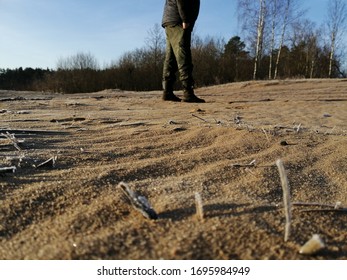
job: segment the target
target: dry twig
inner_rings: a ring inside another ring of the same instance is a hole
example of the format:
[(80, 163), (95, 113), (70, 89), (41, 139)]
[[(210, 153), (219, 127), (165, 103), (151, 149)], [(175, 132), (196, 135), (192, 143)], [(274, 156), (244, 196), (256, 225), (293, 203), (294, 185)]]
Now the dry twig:
[(195, 197), (196, 213), (197, 215), (201, 221), (204, 220), (204, 215), (202, 199), (200, 194), (199, 193), (195, 193)]
[(19, 134), (17, 133), (26, 134), (40, 134), (44, 135), (61, 134), (67, 134), (67, 132), (63, 131), (45, 130), (34, 130), (28, 129), (30, 130), (24, 129), (0, 129), (0, 133), (4, 133)]
[(22, 151), (23, 150), (19, 147), (18, 142), (14, 135), (15, 134), (11, 134), (8, 132), (5, 133), (7, 134), (2, 133), (1, 135), (9, 140), (18, 151)]
[(296, 127), (293, 128), (296, 130), (296, 133), (299, 133), (301, 129), (302, 124), (301, 123)]
[(280, 159), (276, 161), (276, 164), (278, 168), (281, 180), (282, 187), (283, 191), (283, 199), (285, 214), (286, 221), (285, 228), (285, 234), (284, 241), (287, 242), (289, 238), (290, 234), (291, 220), (291, 202), (289, 185), (286, 172), (283, 163), (281, 159)]
[(347, 208), (325, 208), (321, 209), (309, 209), (301, 210), (301, 212), (340, 212), (344, 213), (347, 212)]
[(236, 168), (251, 167), (255, 167), (256, 165), (256, 160), (252, 160), (250, 163), (246, 164), (237, 164), (239, 163), (235, 164), (232, 164), (231, 166)]
[(58, 156), (54, 156), (49, 159), (41, 163), (36, 166), (35, 164), (34, 167), (37, 168), (46, 168), (46, 167), (50, 168), (54, 168), (56, 163), (57, 157)]
[(270, 141), (270, 140), (266, 131), (263, 127), (262, 130), (265, 135), (268, 142)]
[(329, 208), (338, 209), (342, 209), (344, 208), (341, 203), (342, 202), (337, 202), (334, 204), (324, 204), (313, 202), (293, 202), (292, 205), (295, 206), (313, 206)]
[(210, 123), (208, 121), (200, 117), (195, 115), (196, 114), (192, 114), (192, 116), (197, 118), (207, 123)]
[(147, 218), (152, 219), (158, 219), (158, 215), (157, 214), (151, 206), (146, 197), (140, 195), (130, 189), (126, 183), (122, 182), (118, 183), (118, 187), (120, 187), (127, 199), (131, 204), (135, 210), (139, 211), (144, 216)]
[(10, 166), (12, 167), (0, 167), (0, 173), (15, 173), (16, 169), (16, 167), (14, 166)]

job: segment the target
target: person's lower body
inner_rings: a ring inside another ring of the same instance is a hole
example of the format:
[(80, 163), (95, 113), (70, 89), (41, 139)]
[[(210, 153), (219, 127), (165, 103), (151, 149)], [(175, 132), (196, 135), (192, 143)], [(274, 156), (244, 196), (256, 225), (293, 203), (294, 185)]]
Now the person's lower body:
[(181, 101), (176, 95), (175, 97), (173, 90), (176, 79), (176, 72), (179, 71), (179, 77), (183, 87), (183, 97), (182, 101), (187, 102), (202, 103), (206, 101), (197, 97), (194, 92), (193, 68), (191, 50), (191, 29), (183, 29), (181, 26), (165, 27), (166, 37), (166, 53), (163, 70), (163, 100), (174, 101)]

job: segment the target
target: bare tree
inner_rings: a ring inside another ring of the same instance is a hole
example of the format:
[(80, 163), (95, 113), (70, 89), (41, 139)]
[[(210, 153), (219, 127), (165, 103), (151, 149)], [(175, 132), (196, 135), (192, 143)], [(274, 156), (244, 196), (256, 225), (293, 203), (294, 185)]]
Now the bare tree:
[(248, 33), (248, 39), (254, 47), (254, 62), (253, 79), (257, 78), (259, 63), (263, 52), (264, 34), (266, 19), (266, 11), (267, 13), (266, 4), (266, 0), (261, 0), (257, 1), (251, 0), (238, 0), (238, 4), (239, 20), (241, 23), (242, 28), (245, 33)]
[(278, 19), (279, 9), (279, 5), (278, 7), (279, 1), (280, 0), (270, 0), (270, 6), (269, 10), (271, 11), (271, 38), (269, 56), (269, 79), (272, 79), (272, 70), (273, 58), (273, 54), (275, 46), (276, 30), (276, 23)]
[(309, 20), (305, 19), (294, 23), (292, 27), (292, 33), (290, 37), (291, 41), (291, 46), (293, 58), (292, 65), (300, 69), (299, 74), (307, 78), (322, 78), (327, 76), (326, 67), (327, 67), (328, 55), (326, 51), (327, 47), (322, 36), (323, 33), (322, 28), (317, 28), (315, 23)]
[(147, 37), (145, 40), (146, 46), (146, 55), (145, 59), (146, 67), (148, 68), (147, 72), (152, 74), (148, 76), (148, 81), (151, 85), (150, 88), (154, 88), (158, 85), (161, 85), (162, 81), (162, 71), (163, 63), (165, 55), (165, 38), (164, 34), (163, 29), (159, 24), (155, 24), (152, 29), (148, 30)]
[(347, 15), (346, 5), (345, 1), (341, 0), (329, 0), (328, 4), (327, 15), (328, 16), (327, 21), (327, 26), (329, 34), (330, 40), (330, 46), (329, 69), (329, 76), (331, 79), (332, 75), (333, 62), (335, 58), (336, 50), (338, 46), (339, 40), (343, 34), (346, 27), (346, 23)]
[(55, 86), (59, 91), (72, 93), (77, 92), (90, 92), (94, 91), (99, 90), (98, 73), (99, 66), (97, 60), (92, 54), (80, 52), (74, 55), (64, 58), (60, 58), (57, 63), (57, 72), (55, 76), (56, 84)]
[(259, 16), (257, 30), (257, 38), (256, 51), (254, 69), (253, 75), (253, 79), (257, 79), (257, 74), (259, 62), (262, 54), (263, 43), (264, 35), (265, 20), (266, 12), (266, 0), (259, 0)]
[(305, 11), (300, 9), (299, 2), (296, 0), (279, 0), (279, 4), (280, 16), (282, 19), (281, 24), (282, 24), (280, 37), (279, 42), (277, 57), (274, 76), (274, 79), (276, 79), (278, 74), (278, 69), (281, 55), (281, 51), (284, 44), (289, 25), (294, 23), (294, 22), (302, 17), (305, 13)]
[(284, 42), (285, 33), (287, 28), (290, 9), (292, 1), (290, 0), (285, 0), (286, 2), (286, 3), (284, 11), (284, 17), (282, 26), (282, 30), (281, 35), (279, 47), (277, 55), (276, 65), (275, 69), (274, 78), (275, 80), (277, 77), (278, 71), (278, 67), (280, 59), (282, 46), (283, 46)]
[(152, 29), (149, 30), (147, 38), (145, 40), (147, 47), (148, 48), (151, 55), (152, 55), (153, 61), (156, 67), (160, 64), (161, 64), (163, 58), (165, 45), (165, 39), (163, 34), (163, 30), (159, 24), (155, 24)]
[(76, 54), (65, 58), (59, 58), (57, 64), (57, 69), (64, 70), (83, 70), (88, 69), (97, 70), (99, 67), (97, 60), (91, 53), (86, 53), (80, 52)]

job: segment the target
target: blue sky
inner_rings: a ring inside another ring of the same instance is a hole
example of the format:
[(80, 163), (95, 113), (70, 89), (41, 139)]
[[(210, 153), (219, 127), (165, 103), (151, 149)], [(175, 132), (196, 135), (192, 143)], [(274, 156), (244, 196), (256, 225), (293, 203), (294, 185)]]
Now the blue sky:
[[(115, 61), (124, 53), (144, 46), (148, 32), (156, 24), (161, 22), (164, 0), (0, 0), (0, 68), (7, 68), (28, 67), (55, 68), (59, 58), (73, 55), (79, 52), (91, 53), (99, 62), (101, 67)], [(235, 10), (237, 0), (201, 0), (201, 11), (196, 27), (196, 34), (202, 37), (209, 35), (216, 37), (221, 37), (227, 40), (235, 35), (239, 35)], [(309, 9), (307, 17), (320, 24), (326, 13), (326, 0), (302, 0), (302, 7)]]

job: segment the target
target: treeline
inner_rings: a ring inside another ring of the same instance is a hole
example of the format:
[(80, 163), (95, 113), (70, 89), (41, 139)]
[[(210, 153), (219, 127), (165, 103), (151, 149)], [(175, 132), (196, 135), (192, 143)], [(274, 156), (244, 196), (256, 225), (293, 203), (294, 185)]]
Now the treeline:
[(45, 80), (48, 74), (54, 71), (47, 69), (46, 70), (38, 68), (35, 69), (31, 68), (25, 68), (25, 70), (21, 67), (17, 69), (0, 69), (0, 89), (11, 90), (31, 90), (35, 88), (38, 84)]
[[(115, 63), (104, 69), (99, 69), (96, 59), (90, 53), (82, 53), (63, 59), (58, 62), (57, 70), (43, 69), (21, 68), (13, 70), (0, 70), (0, 88), (11, 90), (33, 90), (71, 93), (82, 92), (92, 92), (110, 88), (141, 91), (156, 90), (161, 90), (162, 67), (165, 53), (162, 46), (157, 49), (146, 47), (125, 54)], [(247, 49), (246, 44), (236, 35), (226, 43), (222, 39), (208, 38), (203, 40), (198, 37), (194, 37), (192, 49), (194, 64), (194, 76), (198, 87), (253, 79), (254, 63), (254, 58)], [(281, 57), (278, 67), (278, 78), (329, 78), (329, 51), (323, 46), (317, 45), (316, 41), (310, 38), (301, 40), (289, 47), (284, 45), (281, 50)], [(259, 79), (268, 79), (270, 55), (263, 55), (260, 61), (257, 75)], [(335, 60), (332, 77), (347, 76), (338, 69), (341, 61)], [(273, 60), (272, 68), (275, 69), (275, 61)], [(276, 55), (279, 50), (275, 50), (272, 55)]]

